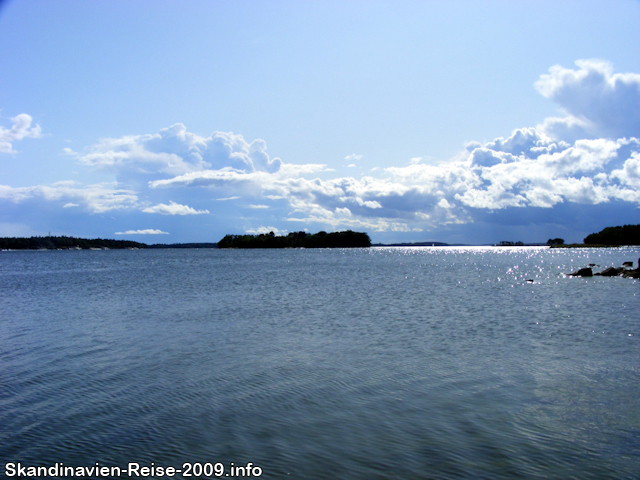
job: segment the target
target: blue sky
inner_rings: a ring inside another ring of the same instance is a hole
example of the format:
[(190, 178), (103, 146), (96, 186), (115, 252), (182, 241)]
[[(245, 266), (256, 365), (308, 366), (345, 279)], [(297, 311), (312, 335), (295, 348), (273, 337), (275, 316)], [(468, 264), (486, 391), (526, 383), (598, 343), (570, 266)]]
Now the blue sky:
[(79, 1), (11, 0), (0, 2), (0, 236), (60, 235), (129, 239), (150, 243), (217, 241), (227, 233), (355, 230), (368, 232), (375, 242), (443, 241), (450, 243), (493, 243), (503, 240), (538, 242), (557, 237), (574, 242), (607, 226), (640, 222), (640, 1), (344, 1)]

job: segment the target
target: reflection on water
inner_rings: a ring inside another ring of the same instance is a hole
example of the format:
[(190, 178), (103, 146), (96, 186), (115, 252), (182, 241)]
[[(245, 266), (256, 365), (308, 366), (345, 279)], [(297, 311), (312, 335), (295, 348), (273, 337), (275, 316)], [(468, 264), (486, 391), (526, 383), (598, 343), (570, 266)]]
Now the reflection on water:
[(0, 458), (25, 464), (125, 465), (129, 462), (173, 466), (188, 462), (259, 464), (265, 478), (354, 479), (453, 478), (633, 478), (640, 469), (639, 281), (619, 278), (574, 278), (561, 275), (594, 262), (604, 268), (639, 258), (640, 249), (591, 249), (416, 247), (342, 250), (183, 250), (36, 252), (0, 252)]

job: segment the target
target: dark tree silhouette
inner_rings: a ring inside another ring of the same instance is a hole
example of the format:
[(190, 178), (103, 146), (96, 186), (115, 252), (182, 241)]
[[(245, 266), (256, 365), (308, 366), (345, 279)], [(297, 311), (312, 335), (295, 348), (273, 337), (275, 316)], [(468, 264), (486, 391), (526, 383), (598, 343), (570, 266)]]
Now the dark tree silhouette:
[(584, 244), (617, 245), (640, 245), (640, 225), (623, 225), (625, 226), (608, 227), (599, 232), (588, 235), (584, 240)]
[(354, 232), (350, 230), (341, 232), (327, 233), (323, 231), (316, 234), (309, 234), (303, 231), (290, 233), (286, 236), (276, 236), (272, 231), (268, 234), (250, 235), (227, 235), (217, 243), (219, 248), (347, 248), (370, 247), (371, 243), (370, 239), (367, 233)]
[(146, 244), (132, 241), (122, 240), (98, 239), (85, 239), (63, 236), (47, 236), (45, 237), (15, 238), (0, 238), (0, 249), (22, 250), (27, 249), (35, 250), (40, 249), (73, 249), (106, 248), (113, 249), (136, 248), (147, 248)]
[(554, 239), (550, 239), (547, 241), (547, 245), (564, 245), (565, 242), (564, 239), (560, 238), (556, 238)]

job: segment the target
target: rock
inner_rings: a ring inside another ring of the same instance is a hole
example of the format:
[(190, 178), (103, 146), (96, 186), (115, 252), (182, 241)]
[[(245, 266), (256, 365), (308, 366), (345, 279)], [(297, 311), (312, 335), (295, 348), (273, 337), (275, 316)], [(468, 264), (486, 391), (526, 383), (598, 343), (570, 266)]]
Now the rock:
[(633, 267), (633, 262), (628, 261), (623, 263), (623, 267)]
[(610, 267), (599, 273), (594, 274), (600, 276), (611, 277), (620, 275), (623, 271), (623, 269), (621, 268)]
[(627, 270), (622, 272), (622, 277), (625, 278), (629, 278), (640, 279), (640, 268), (639, 268), (635, 270)]
[(567, 274), (570, 276), (591, 277), (593, 276), (593, 272), (591, 268), (587, 267), (588, 268), (582, 268), (575, 272)]

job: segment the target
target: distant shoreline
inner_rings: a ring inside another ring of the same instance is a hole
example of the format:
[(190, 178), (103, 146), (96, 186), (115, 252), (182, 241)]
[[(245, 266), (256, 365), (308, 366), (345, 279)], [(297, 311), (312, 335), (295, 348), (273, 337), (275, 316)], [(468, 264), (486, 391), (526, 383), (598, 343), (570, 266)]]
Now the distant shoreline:
[[(0, 251), (15, 251), (26, 250), (30, 251), (47, 250), (96, 250), (127, 249), (133, 250), (142, 249), (186, 249), (221, 248), (218, 243), (210, 242), (197, 242), (166, 244), (146, 244), (138, 242), (125, 240), (95, 239), (86, 239), (62, 236), (58, 237), (52, 236), (45, 237), (8, 237), (0, 238)], [(613, 248), (638, 245), (615, 245), (582, 243), (549, 245), (545, 243), (491, 244), (452, 244), (431, 241), (427, 242), (378, 243), (369, 245), (361, 244), (357, 246), (384, 247), (497, 247), (501, 248), (522, 247), (575, 248)], [(288, 245), (284, 248), (310, 248), (300, 241), (298, 245)], [(234, 245), (230, 248), (248, 248)], [(251, 237), (256, 239), (261, 237)]]
[(218, 248), (217, 243), (191, 243), (169, 244), (154, 244), (150, 245), (139, 242), (125, 240), (97, 239), (87, 239), (63, 236), (47, 236), (45, 237), (8, 237), (0, 238), (0, 250), (18, 251), (23, 250), (37, 251), (40, 250), (109, 250), (114, 249), (118, 250), (125, 249), (135, 250), (140, 249), (155, 249), (164, 248), (168, 249), (177, 248)]

